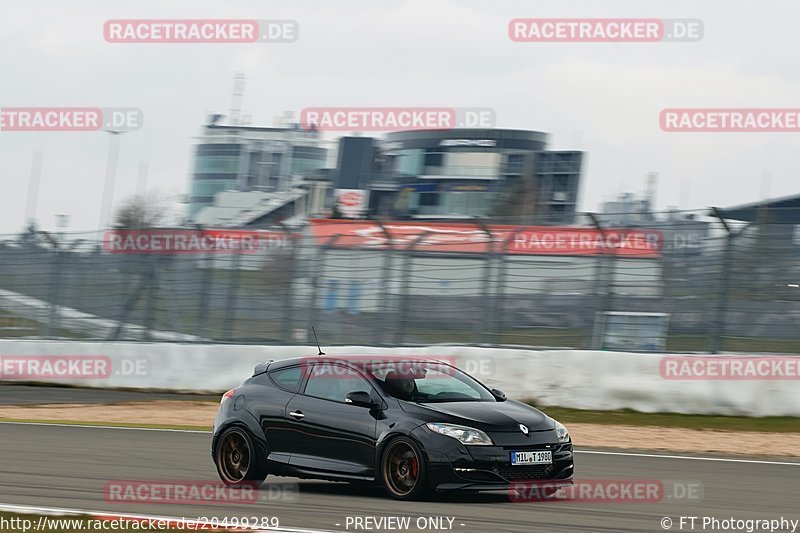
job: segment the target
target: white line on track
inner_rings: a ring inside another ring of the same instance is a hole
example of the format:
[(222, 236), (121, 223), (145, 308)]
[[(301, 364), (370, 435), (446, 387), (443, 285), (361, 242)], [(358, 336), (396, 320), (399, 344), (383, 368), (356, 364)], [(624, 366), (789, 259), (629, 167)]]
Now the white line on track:
[(723, 462), (780, 465), (787, 465), (800, 466), (800, 462), (785, 462), (761, 460), (749, 459), (721, 458), (696, 456), (688, 456), (661, 454), (649, 454), (643, 453), (621, 452), (595, 451), (593, 450), (575, 450), (576, 453), (603, 455), (628, 456), (636, 457), (659, 458), (671, 459), (694, 460)]
[[(576, 449), (574, 453), (620, 456), (640, 457), (666, 459), (696, 460), (703, 461), (779, 465), (800, 466), (800, 462), (789, 462), (749, 459), (743, 459), (716, 457), (690, 456), (678, 455), (601, 451)], [(44, 426), (69, 427), (76, 428), (101, 429), (140, 431), (149, 431), (202, 434), (210, 434), (212, 431), (196, 430), (188, 430), (160, 428), (143, 428), (120, 426), (86, 425), (39, 422), (22, 422), (0, 421), (0, 424), (17, 425)]]
[[(175, 517), (119, 513), (112, 511), (95, 511), (75, 509), (43, 507), (8, 504), (0, 503), (0, 512), (23, 514), (53, 516), (60, 516), (81, 515), (100, 520), (106, 520), (115, 518), (142, 521), (152, 520), (157, 521), (164, 521), (169, 523), (198, 524), (197, 520)], [(331, 530), (305, 529), (279, 527), (274, 529), (242, 528), (235, 531), (247, 531), (255, 533), (263, 531), (278, 533), (335, 533)]]

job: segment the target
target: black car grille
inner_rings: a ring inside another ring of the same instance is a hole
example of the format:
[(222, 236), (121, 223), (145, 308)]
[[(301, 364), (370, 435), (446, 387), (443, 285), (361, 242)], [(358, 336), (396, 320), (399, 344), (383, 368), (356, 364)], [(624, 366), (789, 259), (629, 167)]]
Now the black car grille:
[(554, 454), (561, 452), (567, 449), (571, 446), (571, 443), (567, 443), (563, 444), (555, 444), (520, 446), (503, 446), (504, 451), (546, 451), (548, 450), (553, 451)]
[(554, 465), (548, 464), (546, 465), (508, 466), (501, 466), (491, 469), (497, 474), (510, 481), (521, 481), (544, 480), (552, 478), (554, 474)]

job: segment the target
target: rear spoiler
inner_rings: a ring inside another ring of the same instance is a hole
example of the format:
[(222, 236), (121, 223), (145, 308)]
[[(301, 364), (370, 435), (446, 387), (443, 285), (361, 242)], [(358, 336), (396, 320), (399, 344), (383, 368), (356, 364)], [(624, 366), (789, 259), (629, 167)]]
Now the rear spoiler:
[(254, 376), (265, 373), (268, 369), (269, 365), (275, 360), (268, 360), (257, 364), (254, 370), (253, 376)]

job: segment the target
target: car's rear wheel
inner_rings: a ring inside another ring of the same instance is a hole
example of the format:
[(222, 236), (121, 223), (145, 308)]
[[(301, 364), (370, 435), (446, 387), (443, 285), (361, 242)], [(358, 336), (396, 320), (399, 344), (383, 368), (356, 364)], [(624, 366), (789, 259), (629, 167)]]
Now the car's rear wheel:
[(405, 437), (399, 437), (388, 444), (383, 453), (381, 473), (384, 487), (393, 498), (401, 500), (412, 500), (421, 499), (427, 494), (427, 472), (426, 465), (419, 447), (416, 443)]
[(215, 462), (219, 476), (226, 485), (236, 487), (248, 484), (260, 484), (267, 477), (267, 472), (258, 456), (252, 439), (246, 430), (236, 427), (226, 429), (219, 438), (216, 449)]

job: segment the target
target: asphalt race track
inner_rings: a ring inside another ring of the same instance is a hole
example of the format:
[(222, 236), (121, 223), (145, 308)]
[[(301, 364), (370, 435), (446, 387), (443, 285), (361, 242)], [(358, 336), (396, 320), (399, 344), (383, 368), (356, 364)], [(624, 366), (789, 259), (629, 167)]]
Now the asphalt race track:
[[(409, 503), (392, 501), (373, 487), (270, 477), (259, 493), (260, 502), (252, 503), (171, 504), (104, 502), (104, 487), (109, 481), (130, 480), (161, 481), (217, 481), (210, 457), (208, 433), (152, 431), (0, 423), (0, 504), (10, 504), (194, 518), (202, 516), (278, 516), (281, 526), (347, 531), (347, 516), (411, 516), (413, 525), (417, 517), (440, 516), (454, 518), (451, 531), (463, 532), (584, 531), (663, 531), (659, 522), (667, 515), (675, 521), (671, 530), (678, 531), (678, 516), (713, 516), (720, 518), (799, 519), (798, 490), (800, 463), (773, 464), (579, 453), (575, 462), (580, 479), (627, 479), (702, 482), (702, 494), (692, 500), (674, 498), (668, 493), (660, 503), (625, 502), (510, 502), (506, 494), (482, 494), (459, 496), (437, 496), (434, 501)], [(288, 483), (292, 491), (264, 490), (275, 483)], [(351, 523), (348, 531), (357, 531)]]

